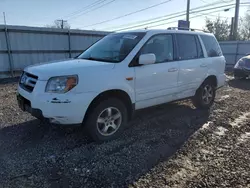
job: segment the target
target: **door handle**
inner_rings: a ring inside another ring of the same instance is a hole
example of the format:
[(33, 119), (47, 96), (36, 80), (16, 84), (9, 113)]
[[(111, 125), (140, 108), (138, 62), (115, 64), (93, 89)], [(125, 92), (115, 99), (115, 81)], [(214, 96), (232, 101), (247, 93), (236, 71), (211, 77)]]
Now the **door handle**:
[(179, 70), (176, 68), (171, 68), (167, 70), (169, 71), (167, 72), (175, 72)]
[(207, 65), (205, 64), (201, 64), (200, 67), (207, 67)]

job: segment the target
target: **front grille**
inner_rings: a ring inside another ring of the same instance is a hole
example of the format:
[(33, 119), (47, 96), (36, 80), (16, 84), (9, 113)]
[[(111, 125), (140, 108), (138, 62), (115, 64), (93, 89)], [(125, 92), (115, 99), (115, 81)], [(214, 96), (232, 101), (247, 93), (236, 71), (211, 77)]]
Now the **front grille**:
[(30, 92), (32, 92), (35, 86), (38, 79), (38, 76), (36, 76), (32, 74), (25, 72), (24, 71), (20, 79), (19, 83), (20, 87), (21, 87), (27, 91)]

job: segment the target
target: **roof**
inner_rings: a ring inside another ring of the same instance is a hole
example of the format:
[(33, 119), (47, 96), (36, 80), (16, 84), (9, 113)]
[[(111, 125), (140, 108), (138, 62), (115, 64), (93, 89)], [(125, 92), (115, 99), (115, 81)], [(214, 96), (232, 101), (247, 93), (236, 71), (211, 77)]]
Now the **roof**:
[(166, 33), (178, 33), (193, 34), (211, 35), (213, 34), (205, 32), (199, 31), (192, 31), (184, 30), (168, 29), (148, 29), (150, 30), (144, 29), (143, 30), (141, 29), (139, 30), (134, 30), (119, 32), (120, 33), (125, 33), (138, 32), (142, 32), (146, 33), (144, 32), (151, 34), (151, 35), (155, 34)]

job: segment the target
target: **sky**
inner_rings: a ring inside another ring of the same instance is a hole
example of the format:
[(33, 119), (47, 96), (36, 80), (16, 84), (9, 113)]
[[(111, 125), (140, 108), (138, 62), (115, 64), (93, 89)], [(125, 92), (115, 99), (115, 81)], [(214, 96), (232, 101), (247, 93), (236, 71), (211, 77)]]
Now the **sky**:
[[(99, 5), (85, 8), (98, 1), (96, 0), (19, 0), (0, 0), (0, 24), (4, 24), (4, 21), (2, 12), (5, 12), (6, 16), (6, 21), (8, 25), (19, 25), (41, 27), (53, 24), (54, 20), (61, 19), (67, 20), (73, 30), (74, 28), (88, 30), (94, 29), (95, 30), (103, 30), (114, 31), (132, 26), (133, 23), (139, 23), (144, 20), (151, 19), (167, 15), (186, 10), (187, 0), (169, 0), (169, 3), (164, 0), (99, 0), (100, 4)], [(203, 29), (205, 25), (205, 18), (215, 19), (219, 14), (223, 20), (228, 18), (229, 22), (234, 14), (235, 9), (233, 8), (226, 12), (220, 9), (212, 9), (204, 13), (203, 15), (197, 13), (190, 14), (190, 22), (191, 28)], [(190, 9), (195, 8), (200, 6), (204, 6), (204, 9), (210, 8), (209, 4), (213, 4), (213, 6), (221, 6), (233, 3), (235, 3), (235, 0), (191, 0)], [(180, 16), (182, 17), (175, 18), (161, 22), (149, 25), (131, 28), (129, 29), (140, 29), (149, 26), (148, 28), (164, 29), (170, 27), (177, 27), (177, 20), (185, 20), (185, 16)], [(153, 8), (111, 21), (91, 26), (90, 25), (112, 19), (151, 6), (161, 3), (162, 4)], [(243, 16), (249, 7), (245, 6), (240, 6), (240, 16)], [(219, 12), (208, 14), (210, 15), (204, 15), (204, 14), (218, 10)], [(249, 0), (241, 0), (241, 2), (250, 2)], [(196, 16), (195, 19), (191, 17)], [(160, 24), (164, 25), (156, 26)]]

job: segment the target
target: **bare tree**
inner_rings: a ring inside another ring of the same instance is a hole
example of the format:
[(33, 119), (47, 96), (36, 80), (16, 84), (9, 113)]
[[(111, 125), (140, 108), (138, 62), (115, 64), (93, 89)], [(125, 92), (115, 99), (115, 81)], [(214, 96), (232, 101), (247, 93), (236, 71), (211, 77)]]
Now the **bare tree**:
[(244, 17), (240, 20), (239, 35), (239, 39), (242, 40), (250, 40), (250, 13), (247, 12)]
[(208, 18), (206, 18), (206, 23), (205, 30), (209, 32), (214, 34), (218, 41), (222, 41), (229, 40), (230, 30), (230, 23), (229, 25), (228, 20), (223, 20), (219, 17), (217, 17), (214, 21)]
[(51, 25), (46, 25), (46, 27), (53, 28), (69, 29), (70, 29), (70, 26), (68, 22), (64, 20), (55, 20), (53, 24)]

